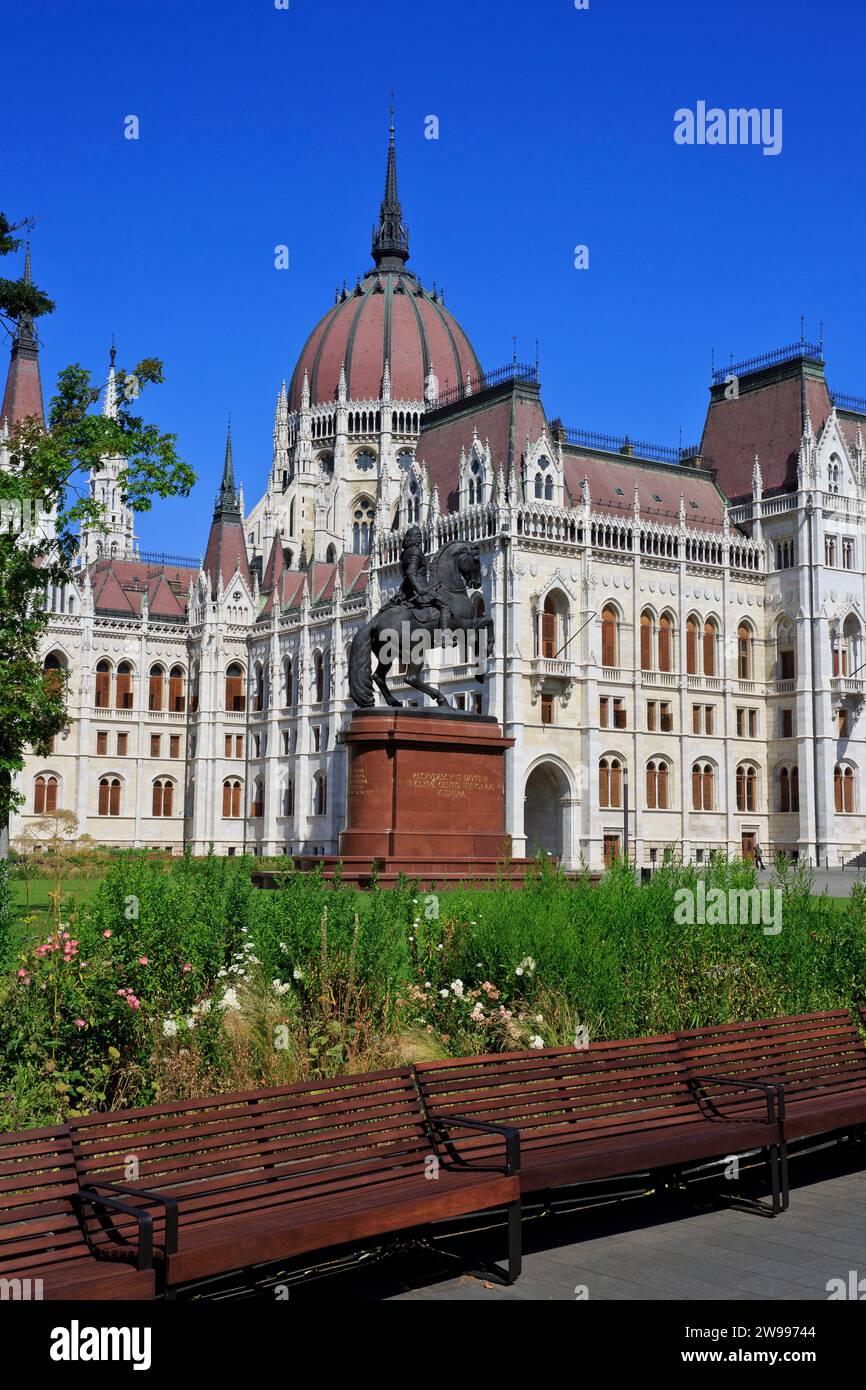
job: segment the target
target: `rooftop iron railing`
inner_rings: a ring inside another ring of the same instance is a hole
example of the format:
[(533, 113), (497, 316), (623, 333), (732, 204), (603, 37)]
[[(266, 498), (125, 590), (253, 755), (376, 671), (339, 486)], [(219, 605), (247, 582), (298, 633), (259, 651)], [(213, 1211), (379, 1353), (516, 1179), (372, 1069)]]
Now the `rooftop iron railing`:
[(770, 352), (736, 362), (731, 361), (728, 366), (714, 369), (712, 373), (712, 381), (714, 385), (724, 384), (730, 375), (740, 376), (755, 372), (774, 365), (803, 358), (818, 362), (823, 364), (823, 346), (802, 341), (771, 350)]

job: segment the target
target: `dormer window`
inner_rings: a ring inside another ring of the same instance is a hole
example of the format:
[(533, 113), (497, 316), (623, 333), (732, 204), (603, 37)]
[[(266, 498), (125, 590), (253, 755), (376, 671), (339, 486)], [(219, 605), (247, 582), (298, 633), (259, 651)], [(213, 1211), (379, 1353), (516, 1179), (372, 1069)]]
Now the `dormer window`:
[(550, 469), (550, 460), (543, 455), (536, 462), (535, 487), (535, 497), (540, 500), (553, 501), (553, 478)]
[(484, 502), (484, 480), (482, 467), (479, 460), (474, 459), (471, 466), (468, 490), (468, 499), (470, 505)]

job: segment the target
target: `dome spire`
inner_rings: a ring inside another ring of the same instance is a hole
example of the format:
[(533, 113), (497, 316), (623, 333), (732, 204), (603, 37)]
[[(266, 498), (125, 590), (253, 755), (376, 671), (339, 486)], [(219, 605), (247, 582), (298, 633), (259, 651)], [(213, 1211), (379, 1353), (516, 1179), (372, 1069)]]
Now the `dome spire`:
[(378, 227), (373, 231), (372, 254), (377, 268), (384, 270), (401, 270), (409, 256), (409, 245), (408, 230), (403, 223), (402, 207), (399, 199), (397, 182), (393, 92), (391, 96), (389, 142), (384, 197), (380, 207), (380, 218)]

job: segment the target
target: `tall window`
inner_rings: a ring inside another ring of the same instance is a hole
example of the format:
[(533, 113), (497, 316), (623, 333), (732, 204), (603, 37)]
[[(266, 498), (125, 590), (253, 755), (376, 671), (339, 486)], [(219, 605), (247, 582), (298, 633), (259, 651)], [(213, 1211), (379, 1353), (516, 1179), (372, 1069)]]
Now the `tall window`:
[(116, 778), (103, 777), (99, 783), (98, 806), (98, 815), (103, 816), (120, 816), (121, 782)]
[(57, 809), (58, 780), (56, 776), (50, 774), (46, 775), (40, 775), (36, 778), (34, 786), (34, 814), (53, 814)]
[(223, 783), (223, 805), (222, 812), (223, 818), (240, 818), (242, 809), (242, 782), (237, 779), (226, 779)]
[(157, 817), (172, 816), (173, 798), (173, 785), (171, 781), (159, 779), (153, 783), (152, 806), (152, 816)]
[(709, 619), (704, 622), (703, 635), (703, 671), (706, 676), (716, 676), (716, 663), (717, 631), (715, 623)]
[(536, 498), (548, 501), (553, 500), (553, 480), (549, 459), (545, 457), (540, 457), (536, 464), (535, 484), (534, 489)]
[(361, 498), (356, 503), (353, 509), (353, 526), (352, 530), (353, 542), (353, 551), (357, 554), (369, 554), (374, 517), (374, 507), (369, 498)]
[(742, 764), (737, 767), (736, 774), (736, 802), (738, 811), (742, 812), (755, 813), (757, 800), (757, 771), (752, 765)]
[(288, 780), (283, 796), (283, 816), (290, 817), (294, 815), (294, 782), (291, 776)]
[(652, 760), (647, 764), (646, 775), (646, 804), (648, 809), (668, 809), (668, 791), (669, 765), (663, 760)]
[(116, 678), (115, 693), (115, 703), (117, 709), (133, 709), (133, 674), (131, 664), (124, 660), (118, 665)]
[(99, 660), (96, 669), (95, 692), (95, 707), (100, 708), (108, 708), (110, 703), (111, 665), (107, 660)]
[(264, 706), (264, 677), (262, 664), (257, 662), (254, 667), (253, 688), (253, 700), (252, 705), (253, 711), (259, 712), (263, 710)]
[(599, 804), (601, 808), (619, 808), (622, 804), (622, 782), (623, 770), (621, 760), (614, 758), (602, 758), (599, 764)]
[(695, 763), (692, 770), (692, 806), (695, 811), (710, 810), (714, 809), (714, 771), (711, 764)]
[(641, 614), (640, 625), (640, 661), (642, 670), (647, 671), (652, 670), (653, 624), (652, 613), (645, 611)]
[(227, 711), (243, 711), (245, 707), (244, 678), (243, 669), (238, 663), (233, 663), (227, 668), (225, 686), (225, 706)]
[(163, 707), (164, 668), (158, 664), (151, 667), (149, 679), (149, 701), (148, 708), (152, 711), (161, 711)]
[(738, 628), (738, 677), (742, 680), (752, 680), (752, 632), (747, 624), (741, 623)]
[[(556, 655), (557, 645), (557, 617), (555, 604), (552, 596), (548, 595), (545, 600), (543, 612), (541, 616), (541, 656), (547, 658), (552, 658)], [(614, 664), (605, 662), (604, 664)]]
[(182, 667), (176, 665), (171, 668), (169, 679), (169, 711), (174, 712), (185, 712), (184, 672)]
[(673, 624), (670, 615), (666, 613), (661, 616), (659, 627), (658, 642), (658, 669), (663, 672), (670, 672), (672, 668), (673, 640)]
[(686, 628), (686, 666), (687, 674), (693, 675), (697, 673), (698, 649), (698, 622), (693, 616), (688, 618)]
[(325, 815), (327, 808), (327, 784), (326, 779), (323, 773), (318, 772), (314, 775), (313, 788), (313, 814), (319, 816)]
[(287, 658), (284, 662), (284, 678), (285, 700), (286, 707), (290, 707), (294, 704), (295, 700), (294, 678), (293, 667), (291, 659)]
[(837, 764), (834, 770), (834, 797), (835, 809), (837, 813), (852, 813), (855, 809), (855, 784), (853, 768), (849, 765)]
[(480, 462), (476, 457), (471, 464), (468, 492), (469, 504), (482, 503), (484, 499), (484, 481), (483, 470)]
[(778, 809), (783, 812), (790, 812), (799, 811), (799, 788), (798, 769), (795, 765), (794, 768), (782, 767), (779, 772), (779, 796)]
[(602, 612), (602, 666), (616, 667), (618, 663), (619, 648), (618, 619), (617, 610), (611, 605), (606, 605)]
[(324, 664), (322, 653), (317, 650), (314, 654), (313, 660), (314, 666), (314, 677), (315, 703), (323, 703), (325, 696), (325, 687)]
[(254, 782), (253, 787), (253, 799), (251, 807), (251, 816), (255, 818), (260, 818), (263, 814), (264, 795), (263, 788), (263, 781), (258, 777)]

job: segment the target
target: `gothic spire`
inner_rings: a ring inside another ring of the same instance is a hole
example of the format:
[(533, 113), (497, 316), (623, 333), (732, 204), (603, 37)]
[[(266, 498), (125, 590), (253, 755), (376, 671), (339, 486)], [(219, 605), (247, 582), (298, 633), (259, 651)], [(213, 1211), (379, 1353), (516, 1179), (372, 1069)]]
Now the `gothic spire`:
[(372, 255), (377, 268), (387, 271), (401, 270), (409, 256), (409, 245), (408, 230), (403, 223), (402, 207), (399, 199), (397, 182), (393, 95), (391, 96), (390, 131), (384, 197), (380, 207), (380, 218), (378, 227), (373, 230)]
[[(33, 415), (41, 422), (45, 421), (38, 356), (38, 338), (35, 331), (33, 317), (28, 313), (22, 312), (18, 318), (13, 337), (9, 366), (0, 415), (0, 422), (7, 420), (11, 430), (20, 420)], [(28, 239), (22, 280), (25, 285), (32, 284), (31, 273), (30, 244)]]
[(239, 500), (235, 487), (233, 465), (230, 416), (229, 419), (227, 433), (223, 473), (220, 489), (217, 495), (215, 511), (215, 517), (226, 514), (239, 515)]

